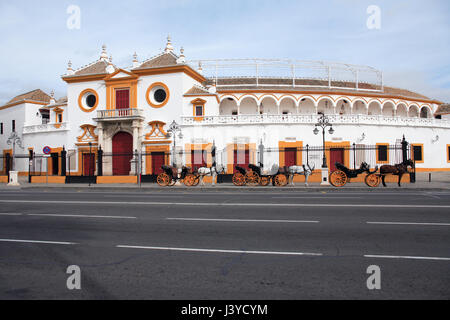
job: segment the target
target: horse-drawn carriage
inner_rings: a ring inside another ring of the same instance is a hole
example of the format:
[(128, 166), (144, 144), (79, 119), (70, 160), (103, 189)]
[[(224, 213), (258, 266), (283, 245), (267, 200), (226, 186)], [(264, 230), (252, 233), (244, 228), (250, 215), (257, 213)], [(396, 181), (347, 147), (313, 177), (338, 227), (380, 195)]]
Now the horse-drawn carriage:
[(374, 171), (370, 171), (370, 166), (365, 162), (361, 162), (359, 169), (349, 169), (344, 165), (336, 161), (335, 165), (337, 169), (330, 174), (329, 180), (332, 185), (336, 187), (341, 187), (345, 185), (351, 178), (355, 178), (362, 173), (367, 172), (367, 175), (365, 179), (365, 182), (368, 186), (373, 187), (377, 186), (379, 183), (379, 177), (375, 174), (379, 168), (377, 166)]
[(292, 166), (290, 167), (285, 166), (281, 167), (274, 165), (272, 167), (268, 172), (264, 172), (262, 163), (258, 166), (253, 164), (249, 164), (249, 170), (239, 166), (235, 167), (237, 171), (233, 176), (232, 180), (234, 185), (239, 186), (247, 185), (254, 186), (258, 185), (265, 186), (269, 185), (272, 181), (272, 185), (279, 186), (283, 186), (287, 185), (290, 178), (292, 174), (299, 173), (291, 170)]
[[(192, 173), (190, 173), (190, 168), (185, 166), (183, 166), (180, 170), (176, 167), (165, 165), (161, 166), (161, 167), (164, 172), (159, 174), (157, 177), (157, 181), (158, 185), (163, 186), (174, 186), (177, 181), (181, 181), (182, 179), (185, 184), (186, 184), (187, 180), (192, 181)], [(190, 179), (185, 179), (185, 178), (190, 175)]]

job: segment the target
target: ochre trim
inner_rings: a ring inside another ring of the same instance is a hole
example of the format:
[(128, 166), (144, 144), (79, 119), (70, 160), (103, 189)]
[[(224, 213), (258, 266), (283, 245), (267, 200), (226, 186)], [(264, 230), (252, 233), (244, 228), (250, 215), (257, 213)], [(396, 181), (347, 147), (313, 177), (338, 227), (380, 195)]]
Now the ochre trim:
[[(418, 143), (414, 143), (410, 145), (411, 159), (416, 163), (424, 163), (424, 148), (423, 144)], [(415, 160), (414, 157), (414, 146), (420, 146), (421, 148), (421, 156), (422, 160), (420, 161)]]
[(53, 176), (52, 172), (53, 170), (52, 165), (53, 167), (53, 164), (51, 154), (54, 153), (58, 153), (58, 174), (56, 175), (60, 176), (61, 174), (61, 152), (63, 149), (62, 147), (59, 147), (55, 148), (51, 148), (51, 152), (47, 158), (47, 168), (48, 168), (47, 172), (48, 176)]
[[(205, 113), (205, 105), (207, 101), (199, 98), (195, 99), (190, 102), (193, 106), (193, 112), (194, 120), (197, 121), (203, 121)], [(196, 108), (197, 106), (201, 106), (202, 108), (202, 116), (197, 116), (196, 113)]]
[(450, 150), (450, 144), (447, 144), (446, 147), (447, 161), (447, 163), (450, 163), (450, 153), (449, 148)]
[(96, 126), (89, 124), (84, 124), (79, 127), (83, 130), (83, 131), (82, 135), (78, 136), (77, 139), (78, 142), (82, 142), (84, 137), (89, 136), (93, 137), (93, 141), (98, 141), (98, 137), (95, 133), (94, 131), (96, 128)]
[[(99, 101), (98, 95), (96, 91), (90, 88), (83, 90), (79, 95), (78, 100), (78, 104), (80, 109), (85, 112), (91, 112), (96, 109)], [(96, 98), (96, 102), (94, 106), (92, 108), (88, 109), (87, 109), (83, 106), (82, 99), (85, 94), (88, 93), (88, 92), (94, 94)]]
[[(156, 83), (152, 83), (148, 88), (146, 92), (146, 99), (148, 104), (154, 108), (160, 108), (167, 104), (167, 101), (168, 103), (170, 97), (170, 93), (169, 89), (164, 83), (160, 82), (154, 82)], [(159, 104), (155, 104), (151, 102), (151, 100), (149, 96), (151, 90), (157, 86), (159, 86), (163, 87), (166, 92), (166, 98), (163, 102)]]
[(154, 152), (163, 152), (165, 153), (164, 160), (164, 164), (166, 165), (170, 163), (170, 145), (163, 145), (161, 146), (146, 146), (146, 157), (145, 161), (146, 163), (145, 170), (146, 174), (153, 174), (152, 161), (152, 157), (151, 153)]
[(185, 143), (186, 162), (186, 166), (192, 166), (191, 159), (192, 161), (192, 151), (205, 151), (207, 152), (207, 156), (206, 163), (208, 167), (212, 166), (212, 155), (211, 153), (213, 144), (212, 143), (194, 144)]
[(97, 184), (101, 184), (118, 183), (124, 183), (137, 184), (137, 176), (97, 176)]
[(343, 148), (344, 150), (344, 165), (349, 168), (350, 164), (349, 157), (350, 141), (334, 142), (330, 141), (326, 141), (325, 144), (325, 151), (327, 163), (328, 168), (331, 168), (331, 159), (330, 154), (331, 148)]
[(154, 138), (165, 139), (167, 134), (163, 127), (164, 127), (166, 123), (162, 121), (155, 120), (155, 121), (148, 122), (148, 126), (149, 124), (151, 127), (151, 131), (145, 135), (145, 139), (148, 140), (153, 137)]
[(234, 171), (234, 151), (240, 149), (249, 150), (249, 163), (254, 164), (255, 162), (256, 147), (256, 143), (236, 144), (238, 143), (228, 143), (226, 149), (227, 147), (227, 173), (231, 175)]
[(296, 157), (296, 165), (302, 166), (300, 165), (304, 164), (302, 162), (302, 147), (303, 145), (302, 141), (288, 142), (284, 141), (280, 141), (278, 142), (279, 150), (279, 166), (281, 167), (285, 166), (285, 149), (288, 148), (297, 148)]
[(112, 79), (106, 82), (106, 110), (112, 110), (116, 109), (116, 90), (121, 89), (129, 89), (129, 108), (137, 108), (137, 79), (128, 77), (124, 79), (125, 78)]
[(5, 105), (1, 106), (0, 109), (1, 110), (5, 109), (18, 105), (26, 103), (42, 105), (48, 105), (48, 103), (35, 101), (31, 100), (22, 100), (15, 102)]
[(108, 75), (106, 74), (95, 74), (95, 75), (75, 76), (70, 76), (62, 77), (62, 80), (66, 82), (67, 83), (72, 83), (83, 82), (92, 81), (103, 80)]
[[(376, 163), (383, 164), (389, 163), (389, 143), (376, 143)], [(386, 146), (387, 148), (387, 157), (386, 161), (379, 161), (378, 148), (378, 146)]]

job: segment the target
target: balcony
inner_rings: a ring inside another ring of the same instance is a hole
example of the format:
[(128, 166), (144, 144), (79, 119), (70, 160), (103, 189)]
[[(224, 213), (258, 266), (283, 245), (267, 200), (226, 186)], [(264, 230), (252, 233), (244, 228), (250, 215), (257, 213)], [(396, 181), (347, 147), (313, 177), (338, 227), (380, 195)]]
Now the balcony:
[[(316, 124), (319, 115), (311, 114), (263, 114), (261, 115), (230, 115), (208, 116), (204, 116), (201, 122), (195, 120), (197, 117), (189, 116), (181, 116), (182, 125), (218, 125), (241, 124)], [(380, 115), (371, 115), (355, 114), (353, 115), (327, 115), (331, 123), (336, 124), (373, 125), (403, 126), (426, 127), (433, 127), (450, 128), (450, 121), (431, 118), (405, 117), (391, 117)]]
[(39, 133), (60, 131), (64, 131), (68, 130), (68, 126), (67, 122), (63, 122), (58, 124), (54, 123), (41, 124), (37, 125), (25, 126), (23, 128), (23, 134)]
[(93, 120), (100, 121), (112, 121), (129, 120), (144, 119), (143, 113), (142, 109), (131, 108), (129, 109), (120, 109), (102, 110), (98, 110), (97, 112), (97, 116), (98, 117)]

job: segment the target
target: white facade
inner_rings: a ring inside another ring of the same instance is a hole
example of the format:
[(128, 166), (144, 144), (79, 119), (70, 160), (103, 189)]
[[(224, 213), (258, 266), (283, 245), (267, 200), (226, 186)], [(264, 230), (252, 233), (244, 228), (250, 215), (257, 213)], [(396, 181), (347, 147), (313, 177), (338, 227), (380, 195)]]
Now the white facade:
[[(266, 148), (277, 148), (282, 144), (321, 146), (322, 134), (314, 135), (313, 130), (320, 111), (328, 115), (335, 131), (333, 135), (326, 138), (329, 144), (351, 145), (355, 143), (369, 145), (384, 144), (395, 144), (404, 135), (409, 143), (423, 146), (423, 160), (416, 163), (416, 168), (424, 170), (450, 170), (450, 160), (447, 153), (450, 142), (450, 120), (447, 114), (436, 120), (433, 116), (441, 102), (404, 90), (383, 87), (382, 83), (369, 90), (356, 80), (356, 88), (341, 87), (330, 78), (322, 80), (301, 85), (299, 80), (293, 76), (291, 86), (286, 78), (274, 79), (269, 77), (258, 79), (251, 85), (238, 76), (210, 77), (185, 62), (183, 56), (175, 55), (169, 40), (166, 51), (140, 64), (135, 57), (133, 68), (121, 69), (113, 65), (107, 58), (105, 47), (99, 60), (77, 70), (72, 70), (71, 63), (63, 80), (67, 82), (67, 101), (34, 102), (24, 99), (22, 104), (13, 103), (0, 107), (0, 117), (3, 124), (3, 133), (0, 137), (0, 148), (7, 150), (11, 148), (6, 142), (11, 130), (11, 121), (16, 120), (16, 130), (23, 138), (23, 149), (16, 149), (15, 154), (27, 154), (30, 147), (37, 154), (41, 154), (44, 146), (49, 146), (58, 153), (62, 148), (74, 155), (68, 168), (73, 175), (82, 174), (81, 158), (76, 155), (85, 151), (90, 142), (95, 149), (100, 146), (105, 153), (114, 152), (113, 139), (118, 132), (126, 132), (132, 136), (131, 150), (138, 150), (144, 153), (159, 152), (171, 152), (174, 138), (163, 135), (174, 120), (181, 126), (182, 138), (176, 137), (177, 150), (208, 149), (214, 143), (219, 151), (216, 159), (230, 170), (230, 145), (248, 145), (253, 153), (261, 142)], [(275, 152), (265, 157), (265, 166), (279, 163), (279, 155)], [(150, 164), (152, 157), (144, 156), (143, 174), (155, 173)], [(104, 174), (115, 174), (111, 159), (105, 159)], [(179, 162), (190, 165), (191, 157), (188, 151)], [(157, 89), (165, 92), (161, 103), (155, 100)], [(28, 171), (27, 162), (20, 162), (18, 171)], [(49, 123), (43, 123), (42, 113), (49, 112)], [(95, 102), (88, 103), (89, 96), (95, 96)], [(253, 154), (250, 161), (257, 162)]]

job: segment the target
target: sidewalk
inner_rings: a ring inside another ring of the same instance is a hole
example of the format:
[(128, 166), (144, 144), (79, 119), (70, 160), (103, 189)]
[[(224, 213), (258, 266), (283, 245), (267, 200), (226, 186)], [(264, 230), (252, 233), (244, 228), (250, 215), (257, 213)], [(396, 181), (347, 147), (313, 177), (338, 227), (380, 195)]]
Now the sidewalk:
[(126, 189), (138, 192), (179, 190), (188, 191), (202, 190), (227, 191), (266, 191), (270, 190), (285, 191), (301, 191), (305, 192), (316, 191), (333, 191), (346, 190), (374, 192), (380, 191), (391, 190), (399, 191), (403, 190), (410, 191), (419, 191), (450, 190), (450, 172), (433, 172), (431, 177), (432, 181), (430, 183), (428, 173), (416, 173), (416, 183), (402, 183), (402, 187), (398, 187), (396, 183), (387, 183), (387, 187), (383, 187), (381, 183), (377, 188), (370, 188), (364, 183), (347, 183), (345, 186), (338, 188), (331, 186), (322, 186), (318, 183), (309, 183), (308, 188), (302, 183), (297, 183), (293, 186), (278, 187), (272, 186), (256, 186), (252, 187), (248, 186), (237, 187), (230, 183), (223, 183), (214, 185), (208, 184), (204, 186), (186, 187), (183, 183), (168, 187), (162, 187), (155, 183), (142, 183), (140, 187), (136, 184), (91, 184), (89, 187), (88, 183), (54, 184), (29, 184), (25, 176), (19, 179), (21, 186), (17, 187), (10, 187), (5, 184), (0, 184), (0, 191), (13, 190), (30, 190), (53, 191), (59, 190), (70, 191), (118, 191)]

